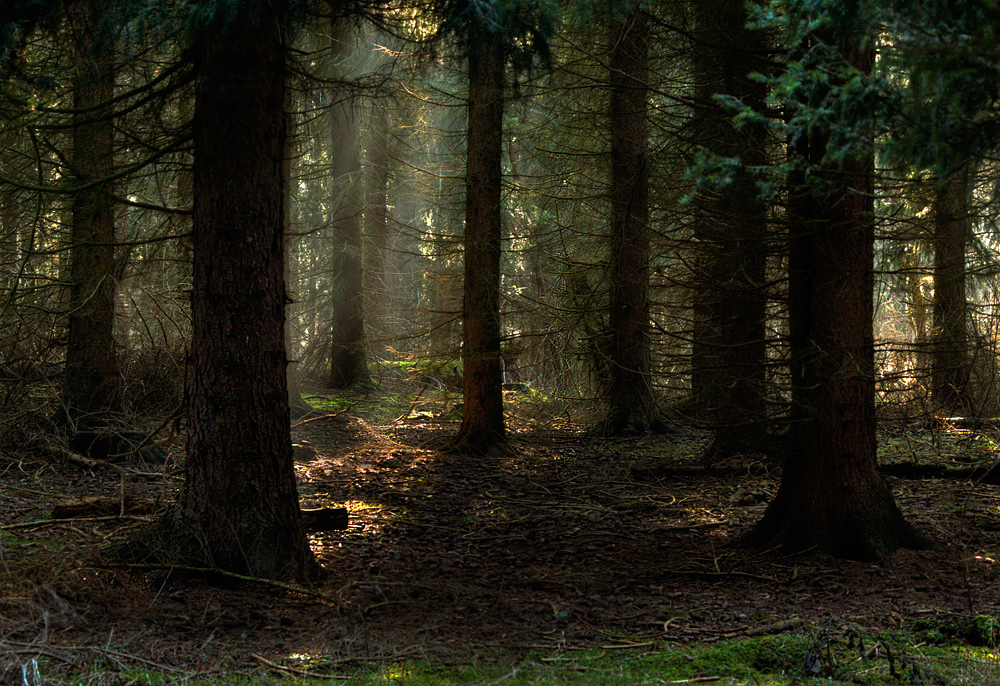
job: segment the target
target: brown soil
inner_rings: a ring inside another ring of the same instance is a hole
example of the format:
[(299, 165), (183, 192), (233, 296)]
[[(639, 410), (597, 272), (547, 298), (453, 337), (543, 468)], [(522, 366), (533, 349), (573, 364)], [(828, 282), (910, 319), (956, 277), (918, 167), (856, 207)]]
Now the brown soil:
[(517, 659), (533, 649), (654, 647), (673, 642), (706, 642), (799, 627), (840, 628), (850, 625), (869, 632), (906, 628), (919, 618), (957, 621), (974, 614), (1000, 615), (1000, 520), (996, 487), (954, 480), (890, 481), (907, 519), (941, 544), (935, 551), (902, 551), (880, 564), (841, 561), (815, 554), (793, 557), (732, 549), (726, 544), (760, 516), (778, 481), (773, 468), (762, 462), (718, 475), (663, 468), (694, 467), (708, 439), (694, 435), (641, 436), (595, 441), (568, 426), (512, 433), (517, 454), (493, 460), (451, 456), (423, 447), (454, 433), (458, 424), (402, 421), (380, 429), (347, 414), (315, 420), (296, 429), (298, 472), (303, 506), (346, 506), (351, 513), (349, 530), (311, 535), (312, 546), (331, 578), (308, 589), (315, 597), (265, 584), (194, 578), (175, 570), (122, 568), (101, 563), (94, 552), (142, 523), (143, 518), (30, 522), (50, 512), (56, 501), (68, 497), (129, 494), (169, 501), (179, 483), (180, 472), (151, 465), (90, 471), (24, 450), (0, 461), (0, 580), (0, 645), (9, 656), (0, 674), (39, 654), (54, 662), (86, 659), (184, 673), (258, 669), (293, 655), (313, 657), (326, 667), (407, 658), (430, 658), (445, 663)]

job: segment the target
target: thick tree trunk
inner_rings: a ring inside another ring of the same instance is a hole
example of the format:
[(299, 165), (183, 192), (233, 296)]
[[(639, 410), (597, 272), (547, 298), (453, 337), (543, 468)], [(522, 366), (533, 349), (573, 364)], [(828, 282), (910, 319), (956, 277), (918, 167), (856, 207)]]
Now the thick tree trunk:
[(488, 453), (508, 449), (503, 412), (501, 347), (500, 297), (502, 129), (504, 105), (505, 61), (503, 54), (486, 35), (479, 41), (472, 44), (469, 56), (469, 100), (467, 146), (466, 213), (464, 240), (464, 300), (462, 313), (463, 331), (463, 419), (459, 432), (448, 447), (459, 452)]
[[(372, 384), (367, 364), (364, 324), (364, 276), (361, 234), (362, 225), (360, 137), (360, 125), (357, 114), (358, 100), (352, 96), (334, 106), (331, 147), (331, 173), (334, 180), (334, 188), (332, 229), (334, 233), (332, 346), (329, 387), (341, 389)], [(343, 72), (354, 51), (355, 32), (351, 21), (340, 19), (335, 24), (331, 51), (334, 58), (341, 60)]]
[(640, 431), (651, 425), (662, 430), (664, 425), (656, 418), (650, 375), (649, 307), (649, 272), (648, 153), (648, 40), (647, 19), (642, 10), (628, 13), (614, 41), (609, 74), (611, 85), (610, 118), (612, 173), (610, 192), (611, 219), (609, 265), (610, 295), (609, 299), (608, 336), (609, 404), (607, 418), (594, 431), (604, 435), (618, 434), (631, 425)]
[(934, 281), (932, 367), (932, 401), (937, 409), (947, 414), (971, 414), (974, 409), (968, 386), (971, 374), (967, 322), (966, 278), (966, 250), (969, 233), (969, 204), (968, 173), (963, 170), (955, 173), (938, 185), (936, 197), (934, 248)]
[(177, 505), (162, 529), (164, 553), (188, 563), (269, 578), (303, 578), (316, 567), (300, 523), (290, 437), (284, 340), (283, 215), (284, 104), (285, 60), (277, 3), (250, 3), (223, 24), (219, 21), (204, 29), (195, 47), (196, 97), (194, 120), (194, 270), (186, 477)]
[(765, 277), (767, 220), (765, 204), (760, 200), (754, 170), (766, 163), (766, 125), (750, 123), (738, 128), (732, 123), (732, 115), (714, 99), (717, 94), (731, 95), (756, 111), (764, 110), (767, 87), (751, 74), (766, 71), (767, 47), (763, 31), (748, 29), (746, 4), (741, 0), (713, 0), (697, 4), (695, 65), (697, 89), (694, 129), (697, 143), (720, 157), (739, 158), (742, 165), (730, 186), (700, 192), (695, 199), (694, 232), (697, 270), (693, 292), (694, 322), (692, 357), (692, 393), (695, 409), (715, 428), (715, 439), (703, 458), (712, 462), (742, 452), (760, 450), (766, 434), (765, 385), (765, 335), (766, 305)]
[(114, 170), (113, 124), (109, 106), (114, 90), (114, 66), (113, 38), (103, 26), (101, 4), (90, 0), (81, 0), (70, 5), (75, 32), (74, 116), (72, 164), (76, 184), (83, 187), (73, 197), (70, 277), (72, 284), (69, 308), (68, 335), (63, 402), (69, 419), (89, 424), (101, 421), (96, 415), (120, 409), (120, 383), (114, 341), (116, 282), (114, 207), (110, 178)]
[[(838, 557), (878, 561), (900, 547), (926, 547), (929, 543), (906, 522), (895, 503), (889, 485), (877, 470), (874, 397), (873, 292), (874, 229), (873, 160), (871, 156), (845, 160), (836, 166), (830, 163), (810, 179), (800, 170), (793, 175), (789, 201), (789, 301), (792, 387), (791, 447), (777, 495), (753, 530), (741, 542), (765, 548), (777, 545), (792, 552), (816, 548)], [(847, 35), (844, 53), (858, 69), (870, 70), (874, 53), (855, 47), (859, 36)], [(823, 158), (827, 140), (817, 133), (798, 145), (807, 161), (817, 165)], [(836, 40), (826, 35), (827, 45)]]

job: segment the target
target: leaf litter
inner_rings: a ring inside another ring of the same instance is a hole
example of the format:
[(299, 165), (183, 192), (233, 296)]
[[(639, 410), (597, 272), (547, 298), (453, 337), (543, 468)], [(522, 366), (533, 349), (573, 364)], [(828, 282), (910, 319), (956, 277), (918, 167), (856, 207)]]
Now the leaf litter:
[[(166, 569), (132, 569), (108, 566), (95, 555), (102, 545), (127, 535), (143, 518), (55, 522), (43, 518), (54, 503), (68, 495), (143, 496), (168, 504), (180, 482), (180, 471), (90, 472), (24, 451), (3, 457), (0, 478), (1, 545), (0, 644), (12, 658), (1, 669), (23, 666), (28, 653), (69, 664), (83, 654), (106, 665), (144, 663), (168, 673), (195, 674), (260, 669), (291, 662), (307, 669), (329, 669), (422, 657), (446, 664), (516, 660), (533, 651), (649, 650), (799, 630), (884, 632), (911, 628), (919, 619), (955, 623), (979, 615), (1000, 616), (1000, 499), (994, 486), (969, 480), (888, 478), (907, 518), (940, 544), (934, 551), (901, 551), (879, 564), (838, 560), (814, 553), (795, 557), (731, 548), (729, 542), (761, 516), (780, 479), (780, 468), (754, 456), (708, 473), (697, 464), (709, 436), (693, 433), (594, 440), (570, 423), (537, 427), (511, 419), (513, 452), (497, 459), (450, 455), (433, 449), (458, 426), (417, 416), (378, 427), (357, 416), (342, 413), (308, 422), (293, 431), (302, 506), (349, 508), (349, 529), (310, 534), (311, 546), (329, 575), (306, 595), (263, 584), (196, 578)], [(897, 456), (886, 450), (885, 460), (908, 459), (924, 444), (912, 439)], [(900, 443), (883, 435), (882, 445)]]

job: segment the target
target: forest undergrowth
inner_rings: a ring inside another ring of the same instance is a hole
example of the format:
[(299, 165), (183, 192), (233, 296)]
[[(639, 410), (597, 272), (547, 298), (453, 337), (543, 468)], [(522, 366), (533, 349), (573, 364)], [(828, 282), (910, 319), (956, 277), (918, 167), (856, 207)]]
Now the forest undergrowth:
[[(995, 464), (998, 429), (883, 423), (879, 450), (898, 503), (909, 520), (939, 544), (934, 551), (901, 551), (881, 564), (840, 561), (814, 553), (794, 557), (732, 548), (733, 538), (761, 516), (779, 481), (779, 466), (758, 455), (704, 469), (698, 459), (710, 436), (697, 432), (590, 439), (570, 408), (511, 393), (509, 426), (515, 453), (496, 460), (447, 455), (434, 448), (457, 429), (454, 400), (410, 393), (310, 399), (319, 410), (293, 429), (302, 507), (347, 507), (348, 529), (311, 534), (312, 548), (329, 575), (309, 588), (294, 588), (173, 569), (122, 566), (101, 556), (104, 547), (142, 526), (170, 503), (182, 479), (182, 449), (176, 441), (165, 464), (130, 460), (90, 470), (58, 459), (29, 442), (0, 456), (0, 684), (210, 683), (226, 674), (253, 684), (284, 676), (302, 679), (355, 678), (374, 683), (426, 683), (426, 665), (441, 669), (431, 683), (521, 683), (591, 681), (589, 675), (618, 673), (609, 683), (698, 682), (806, 678), (849, 678), (856, 683), (1000, 683), (995, 655), (969, 652), (971, 644), (995, 644), (1000, 614), (1000, 497), (991, 474), (967, 471)], [(118, 500), (119, 513), (53, 519), (56, 504), (97, 496)], [(728, 645), (756, 655), (734, 663)], [(918, 465), (946, 467), (928, 479)], [(133, 503), (151, 504), (151, 512), (132, 513)]]

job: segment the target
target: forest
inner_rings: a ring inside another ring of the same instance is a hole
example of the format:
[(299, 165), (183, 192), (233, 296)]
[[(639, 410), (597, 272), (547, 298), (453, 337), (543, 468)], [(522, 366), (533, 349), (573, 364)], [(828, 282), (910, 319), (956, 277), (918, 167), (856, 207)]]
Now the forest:
[(294, 683), (423, 684), (1000, 684), (1000, 393), (1000, 4), (982, 0), (3, 0), (0, 28), (0, 683), (39, 685)]

